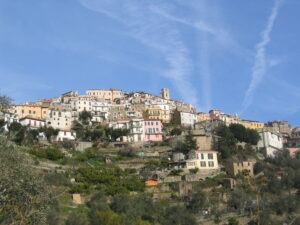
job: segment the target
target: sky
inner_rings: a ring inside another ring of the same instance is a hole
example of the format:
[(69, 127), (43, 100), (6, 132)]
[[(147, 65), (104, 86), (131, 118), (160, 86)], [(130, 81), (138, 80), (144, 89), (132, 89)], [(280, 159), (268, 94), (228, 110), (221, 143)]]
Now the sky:
[(180, 100), (194, 104), (199, 112), (207, 112), (211, 109), (218, 109), (231, 114), (237, 113), (242, 118), (264, 122), (276, 120), (287, 120), (294, 126), (300, 125), (300, 57), (299, 0), (139, 0), (51, 0), (46, 1), (26, 0), (0, 0), (0, 94), (8, 95), (17, 103), (58, 96), (66, 91), (77, 90), (84, 95), (86, 89), (117, 88), (126, 91), (143, 91), (158, 95), (161, 88), (170, 88), (171, 99)]

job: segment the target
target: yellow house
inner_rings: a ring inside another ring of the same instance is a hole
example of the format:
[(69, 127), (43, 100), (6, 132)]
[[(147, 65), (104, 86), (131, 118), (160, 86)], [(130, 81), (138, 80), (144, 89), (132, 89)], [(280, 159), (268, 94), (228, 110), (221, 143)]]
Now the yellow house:
[(197, 112), (197, 122), (200, 122), (207, 121), (211, 120), (210, 115), (203, 112), (199, 112), (198, 114)]
[(40, 119), (42, 118), (42, 106), (40, 105), (26, 104), (22, 104), (20, 105), (12, 105), (10, 109), (10, 112), (16, 115), (20, 118), (27, 117), (25, 116), (30, 116), (31, 118)]
[(124, 92), (122, 90), (114, 89), (105, 90), (103, 89), (90, 89), (86, 90), (86, 96), (93, 96), (102, 99), (106, 100), (104, 101), (112, 102), (116, 99), (119, 99), (124, 97)]
[(155, 119), (162, 120), (163, 112), (161, 111), (164, 111), (160, 108), (149, 108), (145, 111), (144, 116), (145, 118), (150, 119)]
[(245, 120), (238, 120), (237, 123), (242, 125), (246, 128), (252, 129), (256, 129), (255, 130), (264, 128), (264, 123), (262, 123), (257, 121)]

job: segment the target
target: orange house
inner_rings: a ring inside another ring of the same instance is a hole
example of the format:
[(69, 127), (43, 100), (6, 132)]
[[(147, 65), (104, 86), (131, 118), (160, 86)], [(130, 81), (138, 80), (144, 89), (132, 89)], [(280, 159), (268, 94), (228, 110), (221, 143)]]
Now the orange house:
[(145, 181), (145, 186), (149, 187), (153, 186), (157, 186), (158, 185), (158, 181), (156, 180), (150, 179)]

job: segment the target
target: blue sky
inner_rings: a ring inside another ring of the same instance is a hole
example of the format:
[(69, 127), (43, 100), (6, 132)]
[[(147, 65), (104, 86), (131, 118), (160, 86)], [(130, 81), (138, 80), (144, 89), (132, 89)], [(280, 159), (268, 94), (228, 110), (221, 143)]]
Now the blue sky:
[(300, 0), (159, 0), (53, 0), (49, 1), (23, 0), (0, 0), (0, 74), (1, 78), (0, 93), (10, 95), (17, 103), (47, 97), (57, 96), (66, 91), (77, 90), (82, 93), (88, 88), (117, 88), (127, 91), (141, 90), (155, 94), (163, 87), (169, 87), (172, 99), (180, 99), (194, 104), (199, 111), (207, 112), (211, 109), (219, 109), (229, 113), (239, 113), (241, 117), (265, 122), (271, 120), (288, 120), (293, 126), (300, 125), (300, 82), (299, 69), (300, 31), (298, 27)]

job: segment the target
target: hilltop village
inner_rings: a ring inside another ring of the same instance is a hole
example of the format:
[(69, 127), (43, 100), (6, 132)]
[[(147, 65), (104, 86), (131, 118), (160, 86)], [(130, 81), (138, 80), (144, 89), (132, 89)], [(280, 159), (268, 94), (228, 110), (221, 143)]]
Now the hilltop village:
[[(29, 160), (21, 163), (32, 182), (30, 185), (39, 185), (41, 193), (33, 193), (22, 186), (15, 185), (11, 193), (26, 194), (29, 206), (22, 205), (22, 199), (15, 199), (15, 209), (10, 211), (9, 202), (4, 202), (3, 212), (6, 216), (0, 217), (0, 221), (9, 224), (12, 219), (29, 221), (33, 218), (27, 216), (28, 210), (39, 211), (42, 207), (51, 216), (46, 218), (49, 224), (133, 224), (140, 225), (159, 224), (163, 225), (182, 224), (299, 224), (300, 200), (300, 127), (292, 128), (288, 121), (269, 121), (265, 123), (241, 118), (236, 114), (230, 114), (214, 109), (207, 112), (198, 112), (193, 105), (185, 102), (171, 99), (169, 89), (162, 88), (159, 96), (139, 91), (129, 93), (116, 89), (88, 89), (84, 96), (73, 90), (56, 97), (18, 104), (1, 103), (0, 124), (0, 136), (2, 156), (0, 164), (10, 171), (19, 171), (10, 155), (13, 153)], [(45, 199), (52, 199), (54, 195), (56, 206), (46, 204)], [(14, 180), (23, 179), (23, 175), (14, 172)], [(34, 181), (36, 176), (41, 177), (41, 181)], [(2, 175), (9, 180), (9, 173)], [(34, 169), (27, 172), (27, 168)]]

